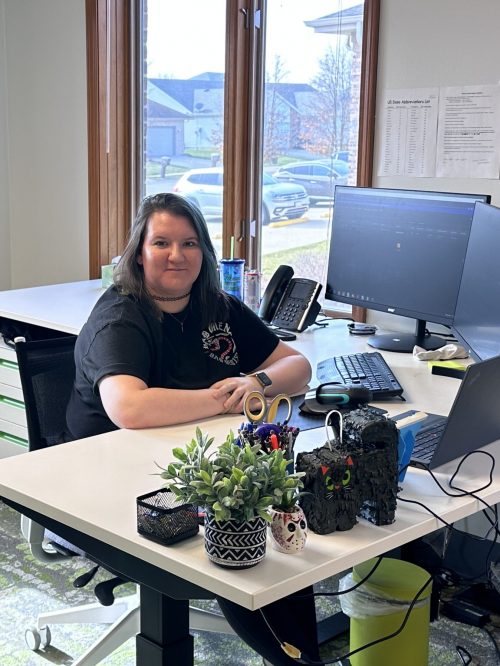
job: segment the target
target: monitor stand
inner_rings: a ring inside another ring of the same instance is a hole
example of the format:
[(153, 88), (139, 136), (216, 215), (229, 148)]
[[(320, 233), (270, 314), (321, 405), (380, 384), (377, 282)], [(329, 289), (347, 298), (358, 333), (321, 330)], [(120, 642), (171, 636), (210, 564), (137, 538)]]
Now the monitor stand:
[(444, 346), (447, 342), (445, 338), (433, 335), (426, 335), (426, 321), (417, 319), (416, 324), (415, 333), (396, 332), (387, 334), (377, 334), (368, 338), (366, 343), (375, 348), (387, 351), (391, 351), (411, 353), (416, 344), (426, 350), (434, 350)]

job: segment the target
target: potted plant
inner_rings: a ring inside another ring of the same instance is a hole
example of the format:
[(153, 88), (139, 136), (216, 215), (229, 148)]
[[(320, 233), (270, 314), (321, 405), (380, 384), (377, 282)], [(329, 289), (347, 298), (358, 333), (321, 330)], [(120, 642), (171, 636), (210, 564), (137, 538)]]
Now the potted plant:
[(287, 474), (287, 463), (283, 451), (278, 449), (265, 453), (258, 444), (253, 446), (247, 443), (241, 447), (231, 431), (221, 446), (211, 449), (214, 440), (197, 428), (195, 437), (184, 448), (174, 448), (173, 455), (177, 459), (162, 470), (161, 477), (167, 481), (166, 486), (182, 501), (203, 507), (206, 511), (205, 528), (205, 546), (208, 558), (219, 565), (237, 568), (253, 566), (262, 560), (265, 554), (266, 538), (266, 525), (272, 521), (270, 507), (288, 505), (302, 486), (301, 473)]

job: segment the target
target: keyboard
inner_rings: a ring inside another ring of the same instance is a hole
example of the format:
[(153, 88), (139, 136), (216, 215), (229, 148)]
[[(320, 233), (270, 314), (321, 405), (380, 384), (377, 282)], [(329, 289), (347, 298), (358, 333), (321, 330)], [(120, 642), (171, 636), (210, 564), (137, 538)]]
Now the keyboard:
[(442, 436), (447, 421), (446, 417), (436, 417), (435, 422), (431, 425), (426, 427), (425, 424), (415, 437), (415, 442), (412, 453), (412, 458), (428, 464), (431, 460), (437, 445)]
[(383, 400), (402, 396), (403, 388), (382, 356), (379, 352), (365, 352), (361, 353), (332, 357), (319, 362), (317, 366), (317, 378), (321, 383), (336, 382), (347, 384), (358, 384), (368, 387), (373, 393), (374, 400)]

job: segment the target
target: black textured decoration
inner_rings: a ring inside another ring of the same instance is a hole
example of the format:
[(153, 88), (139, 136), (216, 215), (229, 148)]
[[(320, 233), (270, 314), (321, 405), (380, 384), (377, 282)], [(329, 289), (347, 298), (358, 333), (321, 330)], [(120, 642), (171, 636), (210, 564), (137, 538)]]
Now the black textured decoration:
[(300, 502), (306, 515), (309, 528), (320, 535), (350, 529), (357, 523), (357, 515), (377, 525), (391, 524), (395, 519), (396, 499), (398, 475), (398, 433), (395, 423), (367, 407), (354, 410), (343, 416), (343, 428), (342, 439), (328, 443), (308, 453), (298, 453), (295, 470), (305, 472), (304, 483), (304, 493)]

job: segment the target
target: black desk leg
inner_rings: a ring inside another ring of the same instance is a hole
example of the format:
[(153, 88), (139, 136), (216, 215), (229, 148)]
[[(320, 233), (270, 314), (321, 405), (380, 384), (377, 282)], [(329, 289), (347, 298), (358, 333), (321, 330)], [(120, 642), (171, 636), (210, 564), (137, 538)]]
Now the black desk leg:
[(193, 666), (194, 653), (193, 638), (189, 633), (189, 600), (175, 600), (145, 586), (140, 586), (140, 632), (136, 638), (136, 666)]

